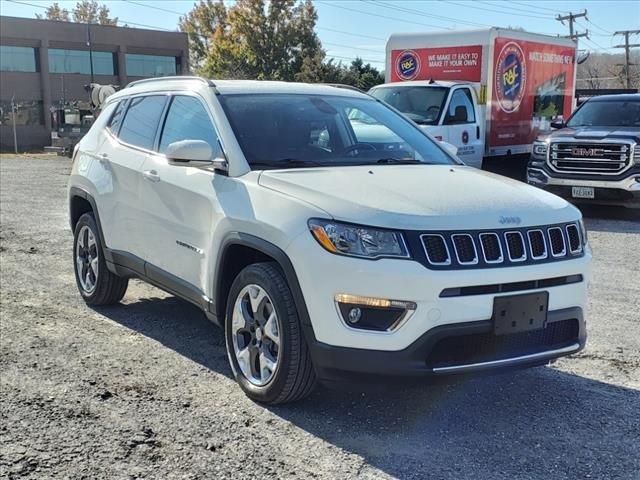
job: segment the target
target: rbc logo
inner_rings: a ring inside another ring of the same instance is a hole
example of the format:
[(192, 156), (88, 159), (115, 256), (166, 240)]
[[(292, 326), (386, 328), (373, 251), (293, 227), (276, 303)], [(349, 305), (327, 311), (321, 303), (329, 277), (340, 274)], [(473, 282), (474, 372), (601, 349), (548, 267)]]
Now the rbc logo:
[(496, 96), (501, 109), (508, 114), (518, 110), (525, 93), (526, 73), (526, 65), (524, 59), (524, 55), (520, 47), (515, 42), (511, 42), (504, 46), (498, 58), (496, 66), (495, 80)]
[(420, 60), (416, 52), (409, 50), (405, 50), (397, 57), (395, 65), (395, 70), (398, 77), (402, 80), (412, 80), (417, 76), (420, 70)]

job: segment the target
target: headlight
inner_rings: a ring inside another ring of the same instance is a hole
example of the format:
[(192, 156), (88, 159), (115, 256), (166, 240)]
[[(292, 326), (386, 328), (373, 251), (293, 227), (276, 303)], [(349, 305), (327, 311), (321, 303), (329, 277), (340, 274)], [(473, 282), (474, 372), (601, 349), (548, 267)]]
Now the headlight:
[(546, 157), (548, 150), (548, 144), (545, 142), (535, 142), (533, 145), (533, 155), (537, 157), (542, 157), (546, 158)]
[(409, 258), (409, 254), (403, 237), (401, 233), (382, 229), (346, 224), (327, 220), (311, 219), (308, 223), (311, 232), (316, 240), (327, 250), (333, 253), (345, 255), (372, 259), (382, 257), (388, 257)]

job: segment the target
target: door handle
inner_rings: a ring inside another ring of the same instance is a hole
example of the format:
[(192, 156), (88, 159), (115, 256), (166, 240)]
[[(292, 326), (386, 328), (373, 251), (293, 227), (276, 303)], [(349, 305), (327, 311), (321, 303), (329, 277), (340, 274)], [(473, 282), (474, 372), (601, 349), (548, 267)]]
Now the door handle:
[(104, 165), (105, 165), (109, 162), (108, 155), (107, 153), (103, 153), (99, 155), (99, 162)]
[(143, 172), (143, 177), (147, 180), (153, 182), (158, 182), (160, 181), (160, 177), (156, 170), (147, 170)]

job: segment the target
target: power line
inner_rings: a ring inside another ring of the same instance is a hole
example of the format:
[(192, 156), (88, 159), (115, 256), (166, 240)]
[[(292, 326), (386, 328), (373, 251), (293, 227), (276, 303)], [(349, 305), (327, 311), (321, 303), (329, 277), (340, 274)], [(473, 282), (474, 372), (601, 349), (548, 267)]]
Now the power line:
[[(410, 21), (405, 19), (401, 19), (396, 17), (391, 17), (384, 15), (367, 12), (343, 6), (344, 5), (336, 5), (329, 3), (327, 3), (323, 0), (315, 0), (324, 4), (332, 7), (366, 15), (385, 19), (386, 20), (393, 20), (401, 22), (405, 24), (412, 24), (422, 26), (434, 26), (422, 23)], [(441, 26), (436, 28), (442, 28)]]
[[(161, 27), (145, 24), (138, 23), (123, 19), (118, 18), (117, 23), (122, 24), (131, 25), (158, 30), (172, 32), (173, 30), (168, 29)], [(7, 0), (7, 1), (18, 4), (39, 8), (46, 10), (48, 9), (48, 7), (27, 2), (16, 0)]]
[(594, 27), (599, 30), (609, 35), (613, 35), (613, 32), (607, 30), (599, 26), (591, 21), (590, 19), (586, 18), (586, 21)]
[[(549, 16), (534, 15), (516, 14), (512, 13), (502, 10), (494, 10), (479, 6), (474, 6), (471, 2), (463, 4), (451, 1), (447, 1), (448, 4), (452, 4), (480, 10), (487, 12), (492, 12), (496, 13), (507, 14), (525, 17), (540, 19), (549, 19)], [(487, 3), (485, 2), (478, 2), (481, 3)], [(490, 4), (488, 5), (495, 6)], [(512, 9), (515, 10), (517, 9)]]
[[(585, 40), (594, 45), (597, 47), (601, 50), (607, 50), (613, 48), (611, 47), (604, 47), (592, 39), (593, 34), (586, 29), (586, 30), (588, 34), (589, 35), (585, 37)], [(576, 24), (580, 26), (584, 26), (586, 28), (586, 26), (576, 20)]]
[(138, 2), (130, 0), (123, 0), (126, 2), (131, 4), (140, 6), (165, 12), (177, 14), (181, 16), (183, 16), (186, 14), (173, 10), (171, 10), (156, 6)]
[[(515, 11), (527, 13), (531, 14), (536, 17), (540, 16), (540, 18), (550, 18), (547, 16), (542, 16), (539, 10), (521, 9), (514, 7), (510, 5), (507, 10), (503, 10), (504, 13), (510, 13), (511, 11)], [(501, 5), (494, 4), (488, 1), (476, 0), (476, 3), (481, 3), (486, 4), (495, 8), (502, 8)], [(509, 3), (515, 3), (514, 1)], [(503, 2), (498, 2), (501, 3)]]
[[(361, 2), (365, 1), (381, 7), (397, 11), (409, 13), (425, 17), (451, 22), (464, 24), (472, 26), (488, 26), (488, 25), (477, 23), (450, 17), (426, 13), (422, 11), (414, 9), (410, 9), (405, 7), (400, 7), (395, 4), (386, 3), (379, 0), (360, 0)], [(424, 26), (428, 26), (440, 29), (451, 29), (450, 27), (446, 27), (439, 25), (421, 24)]]
[[(559, 12), (558, 11), (558, 10), (547, 8), (541, 6), (537, 4), (536, 5), (536, 9), (549, 11), (555, 13)], [(511, 0), (510, 4), (511, 3), (516, 4), (523, 6), (531, 6), (527, 4), (517, 1)], [(562, 11), (560, 12), (569, 13), (568, 11), (567, 11)]]
[(315, 27), (319, 30), (332, 31), (330, 32), (338, 33), (351, 36), (364, 38), (369, 39), (385, 41), (388, 39), (377, 37), (361, 34), (355, 34), (350, 32), (346, 32), (329, 28), (323, 27)]
[(385, 53), (380, 50), (381, 49), (362, 48), (364, 47), (353, 46), (341, 44), (330, 42), (322, 42), (322, 45), (328, 45), (336, 47), (347, 48), (351, 49), (362, 50), (377, 53)]
[(383, 64), (384, 66), (385, 62), (384, 61), (368, 59), (362, 58), (357, 56), (355, 57), (350, 57), (335, 55), (327, 55), (328, 58), (335, 58), (347, 60), (351, 60), (352, 61), (358, 58), (364, 62), (370, 63)]
[[(338, 30), (318, 27), (319, 29), (365, 38), (384, 41), (386, 39), (365, 35), (353, 34), (349, 32), (345, 32)], [(165, 31), (173, 31), (168, 29), (150, 25), (137, 23), (122, 19), (123, 20), (118, 19), (118, 23), (128, 24)], [(39, 8), (46, 10), (48, 7), (18, 0), (6, 0), (13, 3)], [(373, 52), (379, 52), (376, 50), (350, 46), (328, 42), (324, 42), (324, 44), (337, 46), (343, 48), (351, 48), (361, 50), (365, 50)], [(141, 4), (129, 0), (125, 0), (129, 3), (159, 10), (167, 11), (168, 10), (150, 5)], [(348, 60), (354, 60), (361, 57), (350, 57), (334, 55), (327, 55), (327, 57)], [(384, 64), (384, 61), (378, 60), (360, 58), (364, 61), (369, 63)], [(207, 36), (194, 33), (196, 35), (204, 38), (208, 38)], [(181, 15), (185, 15), (175, 11), (171, 11), (167, 13), (177, 13)]]

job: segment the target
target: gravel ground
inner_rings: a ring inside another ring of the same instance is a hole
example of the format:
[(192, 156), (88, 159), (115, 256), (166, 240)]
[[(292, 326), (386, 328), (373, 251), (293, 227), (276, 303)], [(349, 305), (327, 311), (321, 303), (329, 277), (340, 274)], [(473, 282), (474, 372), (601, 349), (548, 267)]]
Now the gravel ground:
[(458, 380), (373, 394), (319, 390), (305, 402), (269, 409), (249, 401), (231, 379), (221, 332), (192, 306), (143, 283), (133, 280), (122, 305), (92, 310), (81, 301), (74, 282), (71, 261), (72, 237), (68, 227), (65, 187), (70, 166), (66, 158), (47, 159), (1, 159), (0, 164), (1, 217), (0, 478), (151, 478), (157, 479), (246, 478), (386, 478), (489, 479), (640, 478), (640, 218), (638, 212), (607, 209), (585, 211), (595, 262), (588, 315), (590, 337), (586, 351), (548, 366), (492, 377)]

